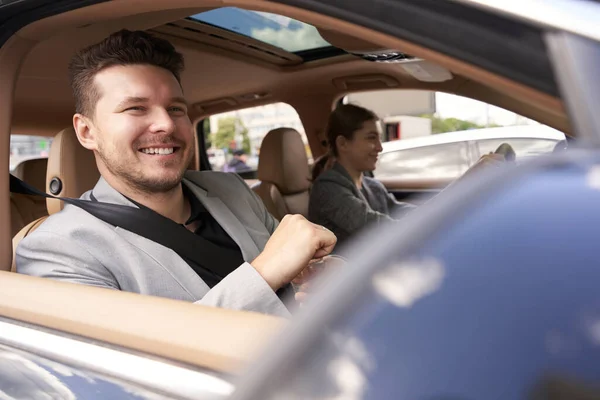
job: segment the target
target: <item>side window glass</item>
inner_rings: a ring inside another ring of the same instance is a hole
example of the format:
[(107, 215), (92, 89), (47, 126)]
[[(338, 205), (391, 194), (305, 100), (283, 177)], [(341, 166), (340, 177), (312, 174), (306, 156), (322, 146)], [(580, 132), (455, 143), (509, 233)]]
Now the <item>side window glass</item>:
[(343, 103), (357, 104), (375, 112), (381, 119), (381, 139), (383, 148), (374, 176), (378, 178), (419, 179), (438, 179), (451, 180), (457, 178), (478, 160), (481, 155), (493, 152), (503, 143), (509, 143), (515, 151), (517, 162), (551, 152), (566, 137), (563, 133), (513, 112), (473, 99), (441, 92), (417, 90), (380, 90), (376, 91), (351, 93), (342, 99)]
[(29, 159), (40, 158), (47, 158), (49, 153), (52, 140), (52, 138), (42, 136), (26, 135), (11, 135), (10, 140), (10, 161), (9, 170), (13, 171), (20, 163)]
[(260, 154), (260, 147), (263, 139), (268, 132), (274, 129), (285, 127), (296, 129), (302, 137), (307, 153), (310, 159), (310, 151), (304, 129), (296, 110), (287, 103), (276, 103), (213, 115), (203, 124), (207, 141), (207, 153), (212, 169), (216, 171), (235, 172), (249, 178), (257, 171)]
[(451, 179), (459, 176), (467, 170), (469, 166), (466, 142), (455, 143), (427, 146), (389, 152), (381, 155), (378, 167), (374, 173), (376, 178), (394, 178), (410, 180), (415, 179)]
[(500, 139), (480, 140), (475, 143), (478, 149), (478, 154), (481, 155), (493, 152), (503, 143), (507, 143), (514, 149), (517, 161), (521, 161), (526, 158), (551, 153), (557, 144), (556, 140), (551, 140), (527, 138), (508, 138), (504, 139)]

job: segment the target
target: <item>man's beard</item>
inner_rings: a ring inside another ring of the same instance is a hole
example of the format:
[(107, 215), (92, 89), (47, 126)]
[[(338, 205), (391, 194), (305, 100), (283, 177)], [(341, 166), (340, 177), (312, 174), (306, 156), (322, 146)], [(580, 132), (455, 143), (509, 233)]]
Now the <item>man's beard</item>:
[[(126, 162), (122, 162), (118, 157), (113, 157), (117, 154), (106, 150), (102, 144), (98, 142), (98, 149), (97, 154), (110, 174), (128, 184), (130, 188), (138, 192), (146, 194), (161, 193), (165, 193), (171, 191), (181, 183), (186, 170), (187, 166), (191, 160), (191, 156), (186, 161), (180, 171), (175, 175), (171, 175), (159, 177), (145, 176), (143, 168), (133, 169), (131, 165)], [(182, 144), (178, 151), (183, 153), (186, 149)]]

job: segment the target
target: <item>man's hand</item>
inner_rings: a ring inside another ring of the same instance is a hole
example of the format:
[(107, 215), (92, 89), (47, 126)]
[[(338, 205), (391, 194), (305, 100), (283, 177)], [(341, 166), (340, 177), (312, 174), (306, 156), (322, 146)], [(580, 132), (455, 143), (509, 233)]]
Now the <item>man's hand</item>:
[(313, 280), (320, 274), (331, 268), (338, 268), (345, 267), (347, 263), (343, 257), (337, 256), (327, 256), (318, 260), (311, 260), (306, 268), (296, 277), (292, 281), (295, 293), (295, 300), (302, 306), (304, 303), (311, 295), (310, 293), (314, 284)]
[(300, 215), (286, 215), (267, 243), (264, 250), (251, 264), (265, 280), (273, 290), (277, 290), (297, 277), (307, 266), (311, 260), (321, 258), (329, 254), (335, 246), (337, 239), (332, 232), (319, 225), (313, 224)]

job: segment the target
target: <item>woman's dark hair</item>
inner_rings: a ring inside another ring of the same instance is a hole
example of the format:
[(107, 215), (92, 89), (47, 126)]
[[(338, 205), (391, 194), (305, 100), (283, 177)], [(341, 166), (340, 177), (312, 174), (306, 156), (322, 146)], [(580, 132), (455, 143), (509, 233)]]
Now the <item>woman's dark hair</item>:
[(330, 115), (326, 129), (327, 142), (324, 144), (329, 146), (329, 151), (325, 155), (320, 157), (314, 164), (312, 172), (312, 181), (316, 180), (320, 174), (328, 169), (332, 164), (332, 159), (338, 156), (338, 152), (336, 142), (337, 136), (342, 136), (350, 140), (352, 139), (355, 132), (363, 127), (363, 124), (368, 121), (378, 120), (378, 116), (373, 112), (365, 108), (351, 104), (341, 104)]
[(328, 162), (330, 158), (331, 157), (329, 153), (327, 153), (323, 155), (316, 159), (312, 167), (312, 171), (311, 175), (312, 181), (313, 182), (317, 179), (320, 174), (327, 170)]
[(354, 133), (358, 130), (362, 128), (365, 122), (374, 120), (378, 120), (377, 114), (365, 108), (351, 104), (341, 104), (331, 114), (329, 118), (326, 130), (326, 134), (329, 147), (329, 152), (334, 156), (338, 157), (338, 151), (336, 143), (337, 136), (342, 136), (349, 140), (353, 138)]

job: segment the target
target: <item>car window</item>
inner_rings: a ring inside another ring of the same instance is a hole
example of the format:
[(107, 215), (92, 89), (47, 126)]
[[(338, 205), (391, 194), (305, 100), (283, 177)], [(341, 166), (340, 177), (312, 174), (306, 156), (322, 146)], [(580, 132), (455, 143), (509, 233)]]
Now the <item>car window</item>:
[(311, 157), (310, 150), (303, 126), (295, 109), (287, 103), (276, 103), (213, 115), (208, 119), (209, 123), (204, 124), (207, 153), (209, 161), (213, 170), (219, 171), (243, 173), (253, 172), (257, 170), (261, 144), (263, 139), (268, 132), (276, 128), (287, 127), (295, 129), (299, 132), (304, 142), (307, 155)]
[(47, 158), (49, 153), (52, 140), (53, 139), (49, 137), (30, 135), (11, 135), (10, 140), (10, 161), (9, 170), (11, 171), (23, 161), (34, 158)]
[(401, 150), (385, 153), (380, 156), (379, 165), (375, 172), (376, 178), (391, 177), (405, 179), (450, 178), (458, 176), (466, 171), (469, 166), (469, 162), (466, 143), (463, 142), (459, 143), (453, 143)]
[(454, 179), (458, 177), (474, 164), (481, 155), (495, 151), (502, 143), (508, 143), (513, 147), (518, 162), (531, 157), (552, 152), (559, 141), (566, 140), (563, 133), (510, 111), (472, 99), (440, 92), (416, 90), (381, 90), (368, 92), (352, 93), (343, 98), (341, 102), (355, 104), (374, 110), (381, 119), (381, 138), (383, 149), (373, 176), (380, 178), (419, 179)]

